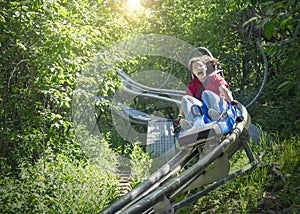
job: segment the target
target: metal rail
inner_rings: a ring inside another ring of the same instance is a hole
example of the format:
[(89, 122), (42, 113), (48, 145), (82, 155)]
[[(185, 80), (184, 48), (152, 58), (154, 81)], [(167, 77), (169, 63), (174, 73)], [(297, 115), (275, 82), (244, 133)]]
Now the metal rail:
[[(231, 156), (241, 145), (245, 149), (252, 167), (258, 160), (253, 158), (253, 154), (247, 142), (243, 142), (243, 146), (241, 143), (241, 139), (243, 135), (247, 136), (248, 134), (247, 128), (249, 127), (250, 122), (250, 118), (246, 109), (244, 106), (240, 105), (239, 107), (242, 113), (244, 119), (240, 121), (228, 136), (224, 139), (210, 152), (207, 155), (200, 159), (190, 167), (183, 171), (184, 172), (176, 177), (174, 177), (186, 164), (188, 162), (199, 155), (196, 153), (190, 150), (184, 150), (180, 152), (172, 159), (148, 178), (148, 179), (100, 213), (102, 214), (115, 213), (146, 213), (153, 212), (153, 210), (162, 200), (167, 201), (170, 196), (178, 190), (182, 186), (192, 182), (205, 173), (205, 171), (216, 159), (225, 154)], [(173, 205), (172, 209), (179, 209), (179, 204)], [(215, 189), (211, 187), (203, 192), (206, 192)], [(180, 206), (188, 202), (187, 198)]]
[(246, 107), (247, 109), (251, 107), (257, 100), (260, 96), (262, 92), (263, 91), (267, 81), (269, 71), (268, 73), (268, 63), (267, 58), (265, 54), (264, 50), (260, 42), (258, 40), (257, 45), (259, 48), (263, 58), (264, 64), (264, 68), (265, 68), (264, 72), (264, 76), (263, 81), (259, 90), (256, 95), (250, 103), (246, 105)]

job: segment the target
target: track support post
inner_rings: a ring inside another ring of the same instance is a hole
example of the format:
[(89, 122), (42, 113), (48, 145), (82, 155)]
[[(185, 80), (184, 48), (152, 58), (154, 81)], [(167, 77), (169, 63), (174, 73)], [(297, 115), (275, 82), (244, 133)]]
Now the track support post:
[(158, 203), (153, 207), (154, 209), (155, 214), (174, 214), (174, 211), (171, 204), (170, 200), (164, 195)]
[(251, 148), (248, 142), (249, 142), (249, 137), (250, 139), (249, 133), (247, 133), (246, 136), (241, 135), (240, 138), (241, 145), (242, 145), (245, 150), (246, 153), (249, 159), (250, 163), (254, 161), (255, 160), (252, 149)]

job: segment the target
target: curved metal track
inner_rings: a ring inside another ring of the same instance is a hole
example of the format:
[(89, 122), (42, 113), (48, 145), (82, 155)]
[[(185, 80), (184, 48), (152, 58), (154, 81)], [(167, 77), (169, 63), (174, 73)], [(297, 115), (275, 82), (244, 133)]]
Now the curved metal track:
[[(104, 210), (99, 214), (134, 213), (138, 214), (145, 213), (172, 213), (191, 202), (203, 196), (244, 172), (261, 163), (261, 157), (255, 157), (249, 144), (250, 139), (249, 134), (249, 129), (251, 120), (246, 108), (250, 107), (256, 100), (262, 90), (267, 78), (267, 67), (266, 67), (263, 85), (254, 99), (245, 107), (241, 104), (237, 107), (243, 115), (237, 119), (236, 125), (232, 131), (221, 138), (218, 142), (205, 141), (189, 149), (179, 151), (175, 156), (143, 182)], [(151, 88), (142, 85), (134, 81), (121, 71), (116, 71), (122, 80), (124, 86), (123, 90), (127, 93), (148, 97), (178, 104), (180, 104), (181, 97), (185, 94), (184, 91)], [(230, 168), (229, 160), (240, 148), (244, 149), (249, 160), (249, 164), (229, 174)], [(207, 187), (180, 201), (175, 201), (179, 195), (189, 190), (203, 186)], [(216, 143), (215, 147), (207, 153), (203, 155), (203, 148), (211, 143)], [(125, 112), (119, 114), (120, 116), (130, 118), (134, 122), (134, 117)], [(145, 116), (145, 120), (137, 121), (141, 124), (146, 123), (150, 119)], [(265, 65), (267, 63), (263, 51), (262, 50)], [(123, 111), (128, 111), (124, 108)]]
[[(176, 197), (187, 190), (205, 184), (216, 182), (225, 182), (221, 179), (229, 180), (234, 175), (228, 175), (229, 170), (220, 176), (209, 178), (210, 179), (205, 178), (205, 174), (209, 174), (209, 169), (213, 163), (216, 170), (224, 168), (223, 164), (219, 164), (218, 159), (227, 160), (239, 149), (244, 148), (248, 156), (251, 167), (257, 164), (259, 159), (255, 158), (248, 143), (249, 141), (249, 135), (248, 131), (251, 121), (250, 117), (245, 107), (240, 104), (238, 107), (242, 114), (235, 127), (230, 133), (223, 137), (221, 141), (207, 154), (205, 156), (201, 155), (201, 148), (212, 142), (208, 141), (195, 146), (193, 149), (185, 150), (181, 151), (163, 166), (150, 176), (149, 178), (101, 212), (101, 214), (130, 213), (161, 213), (169, 210), (171, 213), (178, 209), (193, 199), (192, 198), (184, 199), (182, 203), (178, 202), (174, 204)], [(215, 188), (211, 186), (203, 190), (202, 189), (201, 193), (192, 197), (200, 197)], [(147, 96), (160, 96), (153, 93)], [(227, 175), (230, 178), (226, 179)], [(234, 173), (235, 175), (239, 173)]]

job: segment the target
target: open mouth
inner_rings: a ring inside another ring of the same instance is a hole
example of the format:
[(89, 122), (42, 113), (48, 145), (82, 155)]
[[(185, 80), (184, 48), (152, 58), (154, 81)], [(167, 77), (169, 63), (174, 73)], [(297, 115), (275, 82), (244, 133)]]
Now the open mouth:
[(199, 75), (197, 76), (203, 76), (205, 74), (201, 71), (200, 70), (197, 74)]

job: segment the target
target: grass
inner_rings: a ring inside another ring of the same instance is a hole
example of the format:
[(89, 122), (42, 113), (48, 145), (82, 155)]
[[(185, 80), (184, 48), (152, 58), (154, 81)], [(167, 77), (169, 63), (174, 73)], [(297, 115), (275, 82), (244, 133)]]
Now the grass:
[[(286, 140), (280, 140), (279, 137), (267, 144), (265, 139), (260, 145), (253, 145), (253, 150), (256, 151), (269, 148), (262, 161), (269, 163), (268, 165), (255, 168), (231, 181), (186, 207), (185, 207), (175, 213), (252, 213), (299, 213), (300, 207), (300, 147), (299, 137), (293, 137)], [(235, 169), (241, 167), (246, 159), (244, 153), (238, 153), (232, 161)]]

